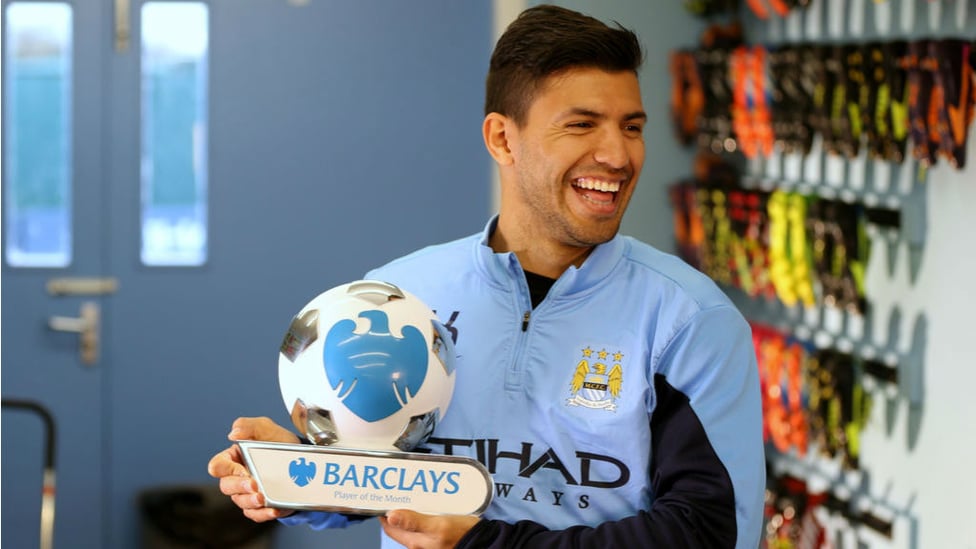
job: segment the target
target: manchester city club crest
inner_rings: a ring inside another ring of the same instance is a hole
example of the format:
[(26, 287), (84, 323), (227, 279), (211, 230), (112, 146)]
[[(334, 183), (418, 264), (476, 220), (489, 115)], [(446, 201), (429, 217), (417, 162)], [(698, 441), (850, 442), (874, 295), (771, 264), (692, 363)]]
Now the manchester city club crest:
[(567, 400), (567, 405), (574, 406), (582, 406), (593, 409), (616, 410), (615, 400), (619, 397), (622, 385), (623, 372), (620, 364), (624, 355), (618, 351), (612, 354), (603, 349), (597, 352), (593, 351), (589, 346), (582, 350), (583, 358), (577, 364), (571, 383), (571, 392), (573, 396)]

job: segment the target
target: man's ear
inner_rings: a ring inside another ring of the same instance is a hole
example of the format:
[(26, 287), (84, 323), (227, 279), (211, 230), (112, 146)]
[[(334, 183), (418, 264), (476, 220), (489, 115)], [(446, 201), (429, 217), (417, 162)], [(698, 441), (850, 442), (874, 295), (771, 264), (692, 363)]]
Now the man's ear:
[(498, 113), (492, 112), (485, 117), (483, 124), (483, 136), (487, 150), (490, 154), (500, 166), (507, 166), (512, 164), (514, 159), (511, 150), (511, 145), (515, 130), (514, 122), (509, 118)]

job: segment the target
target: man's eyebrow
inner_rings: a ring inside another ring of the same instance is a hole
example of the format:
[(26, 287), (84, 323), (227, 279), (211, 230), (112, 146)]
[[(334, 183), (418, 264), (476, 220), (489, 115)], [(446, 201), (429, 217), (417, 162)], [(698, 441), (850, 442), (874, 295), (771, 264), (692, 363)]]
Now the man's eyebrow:
[(582, 107), (573, 107), (564, 112), (560, 118), (564, 118), (574, 116), (582, 116), (590, 118), (597, 118), (599, 119), (606, 118), (605, 114)]
[[(590, 118), (601, 119), (607, 118), (606, 114), (581, 107), (574, 107), (564, 112), (559, 118), (564, 118), (574, 116), (582, 116)], [(647, 120), (648, 117), (644, 111), (635, 111), (624, 115), (623, 120)]]

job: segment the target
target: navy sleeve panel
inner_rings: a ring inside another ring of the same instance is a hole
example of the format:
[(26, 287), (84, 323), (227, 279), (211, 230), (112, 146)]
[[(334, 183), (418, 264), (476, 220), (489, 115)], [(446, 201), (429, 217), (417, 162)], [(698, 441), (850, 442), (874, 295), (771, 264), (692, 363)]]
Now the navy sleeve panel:
[(654, 499), (650, 509), (620, 520), (606, 522), (594, 527), (578, 526), (557, 531), (549, 530), (533, 521), (521, 521), (514, 524), (482, 519), (456, 546), (463, 549), (505, 549), (542, 547), (558, 549), (573, 549), (640, 546), (646, 548), (711, 548), (734, 547), (736, 542), (736, 519), (733, 486), (727, 470), (713, 449), (701, 423), (692, 409), (686, 396), (671, 386), (663, 376), (658, 374), (655, 378), (655, 387), (658, 400), (651, 421), (653, 439), (651, 477)]

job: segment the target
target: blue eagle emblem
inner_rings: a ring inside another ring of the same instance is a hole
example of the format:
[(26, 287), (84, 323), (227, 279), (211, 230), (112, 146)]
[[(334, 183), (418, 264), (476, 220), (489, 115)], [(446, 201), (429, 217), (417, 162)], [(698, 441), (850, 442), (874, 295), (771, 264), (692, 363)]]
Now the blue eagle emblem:
[(421, 331), (414, 326), (404, 325), (401, 339), (390, 334), (388, 315), (382, 310), (368, 310), (360, 313), (359, 317), (369, 320), (370, 326), (366, 333), (356, 334), (356, 322), (348, 318), (335, 323), (328, 332), (323, 347), (323, 357), (326, 376), (332, 389), (338, 391), (338, 397), (349, 410), (365, 421), (374, 422), (389, 417), (401, 409), (420, 389), (427, 374), (428, 354), (426, 341)]
[(289, 476), (294, 483), (300, 487), (306, 486), (316, 476), (316, 465), (312, 462), (306, 462), (305, 457), (301, 457), (290, 462), (289, 467)]

